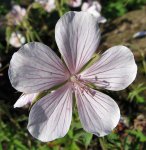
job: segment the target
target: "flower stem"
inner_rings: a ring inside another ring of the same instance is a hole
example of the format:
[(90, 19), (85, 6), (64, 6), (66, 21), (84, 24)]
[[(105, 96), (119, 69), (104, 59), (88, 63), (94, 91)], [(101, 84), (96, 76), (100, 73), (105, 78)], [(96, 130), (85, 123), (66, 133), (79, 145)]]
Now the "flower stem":
[(104, 142), (104, 138), (99, 138), (100, 145), (102, 149), (103, 150), (107, 150), (105, 140)]

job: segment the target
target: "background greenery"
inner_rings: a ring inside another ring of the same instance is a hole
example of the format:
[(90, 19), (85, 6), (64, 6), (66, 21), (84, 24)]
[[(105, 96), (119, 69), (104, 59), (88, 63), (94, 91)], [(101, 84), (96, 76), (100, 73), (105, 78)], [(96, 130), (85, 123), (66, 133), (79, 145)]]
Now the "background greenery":
[[(64, 13), (70, 10), (80, 10), (80, 8), (72, 8), (67, 5), (67, 0), (63, 0), (57, 1), (57, 8), (50, 13), (48, 13), (39, 5), (35, 3), (31, 0), (21, 1), (23, 0), (0, 0), (0, 21), (2, 21), (2, 25), (0, 27), (0, 61), (3, 67), (0, 70), (0, 150), (87, 150), (85, 149), (94, 150), (100, 149), (105, 150), (146, 150), (146, 120), (145, 116), (146, 112), (146, 99), (145, 94), (146, 88), (146, 84), (145, 80), (140, 82), (138, 81), (130, 86), (125, 90), (121, 92), (108, 92), (109, 95), (116, 100), (119, 105), (123, 117), (115, 130), (109, 135), (103, 138), (99, 138), (91, 134), (87, 133), (82, 129), (78, 116), (77, 111), (75, 106), (71, 127), (67, 135), (63, 138), (47, 143), (42, 143), (35, 139), (33, 139), (26, 129), (29, 111), (25, 108), (21, 109), (14, 109), (13, 105), (17, 99), (21, 95), (11, 87), (8, 77), (7, 73), (9, 62), (13, 53), (17, 51), (18, 49), (11, 46), (8, 41), (12, 32), (18, 30), (22, 32), (26, 38), (26, 42), (35, 41), (40, 41), (50, 46), (54, 51), (58, 53), (57, 48), (54, 37), (54, 28), (57, 21)], [(102, 11), (102, 15), (107, 18), (108, 22), (104, 25), (100, 25), (103, 31), (103, 36), (105, 31), (109, 30), (112, 20), (124, 15), (129, 12), (138, 9), (142, 9), (146, 4), (146, 0), (102, 0), (99, 2), (103, 5)], [(8, 25), (5, 17), (11, 9), (13, 4), (19, 4), (27, 9), (27, 16), (24, 20), (22, 24), (17, 26)], [(146, 69), (145, 56), (138, 64), (140, 68), (139, 70), (145, 78), (146, 73)]]

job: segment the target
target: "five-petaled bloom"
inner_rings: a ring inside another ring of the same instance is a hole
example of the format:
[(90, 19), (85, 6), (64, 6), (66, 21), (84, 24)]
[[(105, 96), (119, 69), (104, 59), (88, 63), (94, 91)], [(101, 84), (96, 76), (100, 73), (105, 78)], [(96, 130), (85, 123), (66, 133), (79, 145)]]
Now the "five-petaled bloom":
[(122, 90), (132, 83), (136, 76), (137, 68), (132, 52), (126, 46), (115, 46), (109, 49), (101, 55), (101, 57), (92, 65), (88, 68), (81, 71), (83, 67), (91, 58), (97, 49), (100, 38), (100, 34), (97, 19), (88, 13), (86, 12), (67, 12), (57, 23), (55, 29), (55, 37), (59, 50), (64, 61), (63, 61), (48, 47), (42, 43), (34, 42), (26, 44), (17, 52), (14, 54), (10, 63), (9, 74), (10, 80), (14, 88), (28, 95), (25, 95), (19, 99), (15, 105), (15, 107), (20, 107), (26, 104), (27, 102), (31, 103), (35, 94), (53, 87), (62, 83), (65, 83), (52, 92), (43, 97), (34, 104), (30, 110), (28, 128), (29, 132), (36, 138), (44, 142), (51, 141), (57, 138), (63, 137), (69, 129), (71, 123), (73, 94), (75, 94), (79, 115), (83, 128), (88, 132), (90, 132), (98, 136), (103, 136), (109, 134), (116, 126), (120, 118), (120, 113), (119, 108), (115, 101), (105, 94), (91, 88), (90, 83), (94, 84), (98, 88), (102, 88), (115, 91)]

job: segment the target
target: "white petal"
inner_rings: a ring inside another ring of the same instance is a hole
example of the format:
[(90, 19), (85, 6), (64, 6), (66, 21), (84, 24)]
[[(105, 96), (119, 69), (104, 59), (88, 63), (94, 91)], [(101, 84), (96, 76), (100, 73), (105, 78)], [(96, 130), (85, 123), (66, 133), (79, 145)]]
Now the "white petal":
[(50, 12), (56, 8), (55, 1), (56, 0), (50, 0), (44, 5), (44, 9), (48, 12)]
[(24, 106), (28, 104), (31, 104), (35, 98), (38, 94), (39, 93), (35, 93), (31, 94), (25, 94), (21, 96), (20, 97), (16, 102), (14, 105), (14, 108), (17, 108), (15, 107), (19, 108)]
[[(100, 12), (99, 12), (95, 10), (89, 9), (87, 12), (93, 15), (94, 17), (99, 18), (101, 16)], [(99, 21), (98, 20), (98, 22), (99, 22)]]
[(100, 13), (101, 11), (101, 6), (99, 2), (94, 1), (90, 1), (87, 3), (88, 2), (84, 2), (81, 8), (82, 11), (85, 11), (91, 14), (95, 17), (96, 17), (98, 22), (101, 23), (105, 23), (107, 21), (106, 18), (102, 17)]
[(98, 1), (95, 1), (91, 2), (91, 4), (92, 8), (94, 6), (97, 11), (100, 12), (101, 12), (102, 7), (100, 3)]
[(107, 19), (105, 17), (101, 16), (97, 18), (99, 23), (103, 23), (107, 22)]
[(58, 138), (65, 136), (65, 135), (68, 131), (71, 123), (72, 111), (72, 91), (69, 85), (66, 85), (64, 86), (50, 94), (44, 97), (37, 102), (35, 103), (30, 112), (29, 117), (28, 129), (31, 135), (41, 141), (46, 142), (51, 141)]
[(14, 5), (12, 9), (12, 11), (19, 13), (21, 12), (22, 8), (21, 9), (20, 5)]
[(65, 66), (60, 59), (50, 48), (45, 45), (41, 43), (36, 42), (32, 42), (27, 44), (26, 44), (22, 47), (21, 47), (19, 51), (14, 54), (11, 60), (9, 70), (9, 76), (12, 86), (19, 91), (26, 93), (36, 93), (41, 91), (46, 90), (61, 83), (62, 83), (68, 79), (69, 74)]
[(63, 58), (72, 74), (73, 74), (79, 71), (91, 58), (93, 54), (97, 49), (100, 37), (99, 26), (98, 28), (98, 23), (97, 19), (88, 13), (86, 12), (68, 12), (62, 17), (61, 18), (56, 25), (55, 31), (55, 35), (56, 41)]
[(99, 2), (95, 1), (90, 1), (88, 2), (84, 2), (82, 5), (81, 9), (82, 11), (95, 10), (100, 13), (101, 12), (101, 8), (102, 8)]
[(117, 125), (119, 121), (120, 117), (120, 111), (118, 106), (114, 100), (108, 96), (100, 92), (96, 91), (91, 91), (95, 94), (94, 96), (89, 93), (83, 92), (82, 92), (78, 89), (76, 92), (77, 108), (78, 106), (79, 116), (84, 129), (88, 132), (92, 133), (98, 136), (104, 136), (110, 133)]
[(115, 91), (122, 90), (129, 86), (134, 80), (136, 76), (137, 72), (137, 66), (135, 63), (134, 57), (132, 53), (127, 47), (123, 46), (114, 46), (106, 51), (106, 52), (102, 54), (101, 58), (94, 64), (86, 70), (85, 71), (81, 73), (81, 78), (93, 83), (98, 87), (102, 87), (106, 89)]
[(40, 3), (45, 10), (50, 13), (52, 10), (56, 8), (55, 0), (46, 0), (48, 1), (44, 0), (36, 0), (34, 1)]
[(90, 6), (89, 3), (85, 2), (83, 2), (81, 9), (83, 11), (87, 11)]

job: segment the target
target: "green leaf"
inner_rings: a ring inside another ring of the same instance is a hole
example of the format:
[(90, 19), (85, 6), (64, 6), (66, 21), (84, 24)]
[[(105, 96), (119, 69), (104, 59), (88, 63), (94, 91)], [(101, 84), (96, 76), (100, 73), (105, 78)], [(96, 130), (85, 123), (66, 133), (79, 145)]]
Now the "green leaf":
[(137, 138), (138, 138), (140, 142), (146, 142), (146, 136), (139, 130), (128, 130), (127, 132), (132, 135), (133, 135)]
[(6, 29), (6, 40), (8, 43), (12, 32), (12, 29), (8, 26)]
[(14, 140), (14, 144), (16, 147), (21, 149), (22, 150), (27, 150), (28, 148), (27, 147), (23, 145), (24, 144), (17, 140)]
[(0, 150), (2, 150), (2, 145), (0, 141)]
[(80, 149), (76, 143), (74, 142), (73, 142), (70, 147), (70, 150), (80, 150)]
[(103, 150), (107, 150), (107, 146), (105, 142), (104, 138), (100, 137), (102, 138), (99, 138), (100, 145), (102, 149)]
[(83, 71), (91, 66), (99, 59), (100, 55), (96, 53), (97, 54), (94, 54), (92, 58), (83, 66), (79, 72), (79, 73)]
[(36, 9), (41, 8), (42, 8), (41, 4), (36, 2), (35, 2), (32, 4), (32, 8)]
[(93, 134), (87, 133), (85, 133), (84, 139), (85, 147), (87, 148), (90, 144), (93, 137)]

